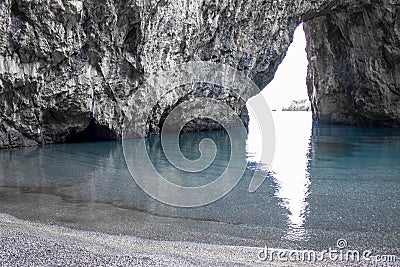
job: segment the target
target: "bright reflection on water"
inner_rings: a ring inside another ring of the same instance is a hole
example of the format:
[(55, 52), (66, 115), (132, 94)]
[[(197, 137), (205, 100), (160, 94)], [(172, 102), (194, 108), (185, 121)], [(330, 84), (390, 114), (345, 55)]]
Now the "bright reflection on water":
[[(274, 182), (276, 187), (275, 196), (281, 200), (281, 205), (289, 211), (288, 218), (288, 224), (290, 229), (286, 236), (287, 239), (294, 240), (304, 238), (306, 233), (304, 226), (307, 214), (309, 188), (311, 183), (309, 169), (309, 155), (312, 130), (312, 117), (310, 112), (273, 112), (274, 122), (275, 120), (276, 144), (274, 161), (270, 175)], [(258, 163), (260, 159), (262, 137), (252, 113), (250, 117), (249, 134), (247, 142), (247, 153), (249, 161)]]

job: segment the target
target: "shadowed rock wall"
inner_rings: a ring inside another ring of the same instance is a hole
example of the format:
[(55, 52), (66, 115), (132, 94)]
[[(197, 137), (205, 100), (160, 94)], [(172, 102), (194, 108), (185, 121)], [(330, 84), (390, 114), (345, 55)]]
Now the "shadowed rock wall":
[(308, 43), (307, 48), (308, 58), (310, 62), (307, 79), (309, 95), (312, 102), (315, 116), (320, 122), (352, 125), (383, 126), (396, 127), (400, 126), (400, 1), (371, 1), (371, 3), (345, 12), (333, 12), (304, 24)]

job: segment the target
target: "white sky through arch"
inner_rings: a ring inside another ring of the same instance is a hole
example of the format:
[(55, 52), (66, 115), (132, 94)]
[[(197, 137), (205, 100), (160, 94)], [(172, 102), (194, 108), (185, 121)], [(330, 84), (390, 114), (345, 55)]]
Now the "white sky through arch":
[(287, 54), (277, 71), (273, 80), (261, 93), (267, 101), (270, 108), (278, 111), (285, 107), (289, 106), (292, 100), (308, 99), (306, 83), (307, 68), (308, 64), (306, 50), (306, 40), (303, 28), (303, 23), (295, 30), (293, 41), (288, 50)]
[[(283, 107), (288, 107), (293, 100), (299, 100), (308, 99), (306, 80), (308, 63), (306, 51), (306, 40), (303, 28), (303, 24), (300, 24), (294, 34), (294, 38), (283, 61), (278, 68), (274, 78), (262, 91), (260, 94), (250, 99), (247, 106), (249, 113), (249, 133), (248, 144), (249, 160), (255, 162), (259, 163), (262, 145), (262, 134), (255, 115), (254, 111), (251, 107), (255, 98), (262, 97), (267, 101), (268, 105), (271, 110), (281, 111)], [(292, 133), (294, 125), (286, 123), (283, 117), (285, 112), (272, 112), (275, 122), (275, 126), (288, 127), (287, 133)], [(311, 113), (303, 115), (306, 118), (296, 121), (302, 125), (309, 125), (312, 121)], [(310, 134), (307, 127), (305, 135)], [(291, 114), (285, 114), (289, 116)]]

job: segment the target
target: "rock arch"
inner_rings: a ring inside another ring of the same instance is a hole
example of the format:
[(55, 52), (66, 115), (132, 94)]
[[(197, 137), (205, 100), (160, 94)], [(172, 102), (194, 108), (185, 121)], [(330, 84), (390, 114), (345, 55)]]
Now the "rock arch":
[[(167, 69), (177, 64), (193, 60), (211, 61), (227, 64), (245, 73), (261, 88), (265, 87), (272, 79), (292, 40), (293, 33), (298, 24), (304, 20), (308, 42), (308, 52), (310, 63), (308, 86), (313, 105), (315, 117), (323, 122), (393, 126), (399, 125), (400, 117), (399, 101), (399, 4), (394, 0), (320, 0), (316, 1), (300, 0), (190, 0), (176, 1), (168, 0), (80, 1), (2, 0), (0, 4), (0, 148), (58, 142), (61, 138), (54, 138), (54, 131), (59, 136), (67, 135), (71, 128), (84, 130), (92, 123), (112, 129), (114, 136), (119, 137), (129, 98), (140, 86), (147, 75), (156, 69)], [(45, 120), (49, 111), (66, 115), (62, 122)], [(146, 95), (141, 95), (139, 101), (147, 101)], [(74, 116), (67, 116), (70, 110)]]

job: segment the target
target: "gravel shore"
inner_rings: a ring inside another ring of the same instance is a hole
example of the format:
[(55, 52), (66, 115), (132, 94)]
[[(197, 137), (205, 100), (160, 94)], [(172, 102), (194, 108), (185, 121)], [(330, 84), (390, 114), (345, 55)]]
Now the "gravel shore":
[(1, 266), (134, 266), (228, 266), (252, 266), (257, 264), (257, 248), (236, 247), (178, 242), (149, 240), (128, 236), (117, 236), (93, 232), (76, 230), (52, 225), (47, 225), (20, 220), (7, 214), (0, 214), (0, 256)]
[[(249, 247), (200, 244), (189, 242), (150, 240), (130, 236), (112, 235), (102, 233), (78, 230), (57, 226), (24, 221), (6, 214), (0, 214), (0, 266), (7, 266), (328, 266), (321, 263), (264, 262), (257, 258), (261, 248)], [(368, 263), (360, 263), (356, 265), (342, 264), (336, 266), (399, 266), (397, 262), (390, 265), (379, 265)], [(330, 262), (329, 266), (335, 266)]]

